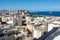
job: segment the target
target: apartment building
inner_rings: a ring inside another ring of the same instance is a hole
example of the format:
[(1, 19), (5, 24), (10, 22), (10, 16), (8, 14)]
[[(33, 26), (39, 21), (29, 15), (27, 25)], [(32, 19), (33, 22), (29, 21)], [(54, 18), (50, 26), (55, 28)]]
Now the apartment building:
[(33, 30), (33, 34), (34, 38), (38, 39), (39, 38), (45, 34), (43, 33), (48, 31), (48, 24), (44, 22), (43, 23), (35, 25)]

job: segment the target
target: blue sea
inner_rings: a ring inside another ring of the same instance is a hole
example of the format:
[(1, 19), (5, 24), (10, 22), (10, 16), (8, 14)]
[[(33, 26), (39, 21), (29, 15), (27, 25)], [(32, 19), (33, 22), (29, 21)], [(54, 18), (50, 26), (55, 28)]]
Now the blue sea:
[(28, 14), (33, 15), (39, 15), (50, 16), (60, 16), (60, 11), (46, 11), (42, 12), (31, 12)]

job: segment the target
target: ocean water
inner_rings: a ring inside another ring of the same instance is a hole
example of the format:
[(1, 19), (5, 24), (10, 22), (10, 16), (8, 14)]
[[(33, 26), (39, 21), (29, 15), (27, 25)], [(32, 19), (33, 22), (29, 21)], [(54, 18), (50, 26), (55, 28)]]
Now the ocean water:
[(33, 15), (39, 15), (50, 16), (60, 16), (60, 11), (58, 11), (48, 12), (44, 11), (46, 12), (31, 12), (28, 14)]

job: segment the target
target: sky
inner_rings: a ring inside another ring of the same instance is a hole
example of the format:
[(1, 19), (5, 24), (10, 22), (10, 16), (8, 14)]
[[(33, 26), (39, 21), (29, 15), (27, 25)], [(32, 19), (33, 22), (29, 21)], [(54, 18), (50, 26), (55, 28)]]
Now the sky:
[(60, 11), (60, 0), (0, 0), (0, 10), (26, 10), (39, 11)]

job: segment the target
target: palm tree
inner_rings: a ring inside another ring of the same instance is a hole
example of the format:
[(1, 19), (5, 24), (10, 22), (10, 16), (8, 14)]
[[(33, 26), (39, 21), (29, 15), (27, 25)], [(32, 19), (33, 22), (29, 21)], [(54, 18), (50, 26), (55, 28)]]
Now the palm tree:
[(2, 20), (2, 18), (0, 18), (0, 23)]

